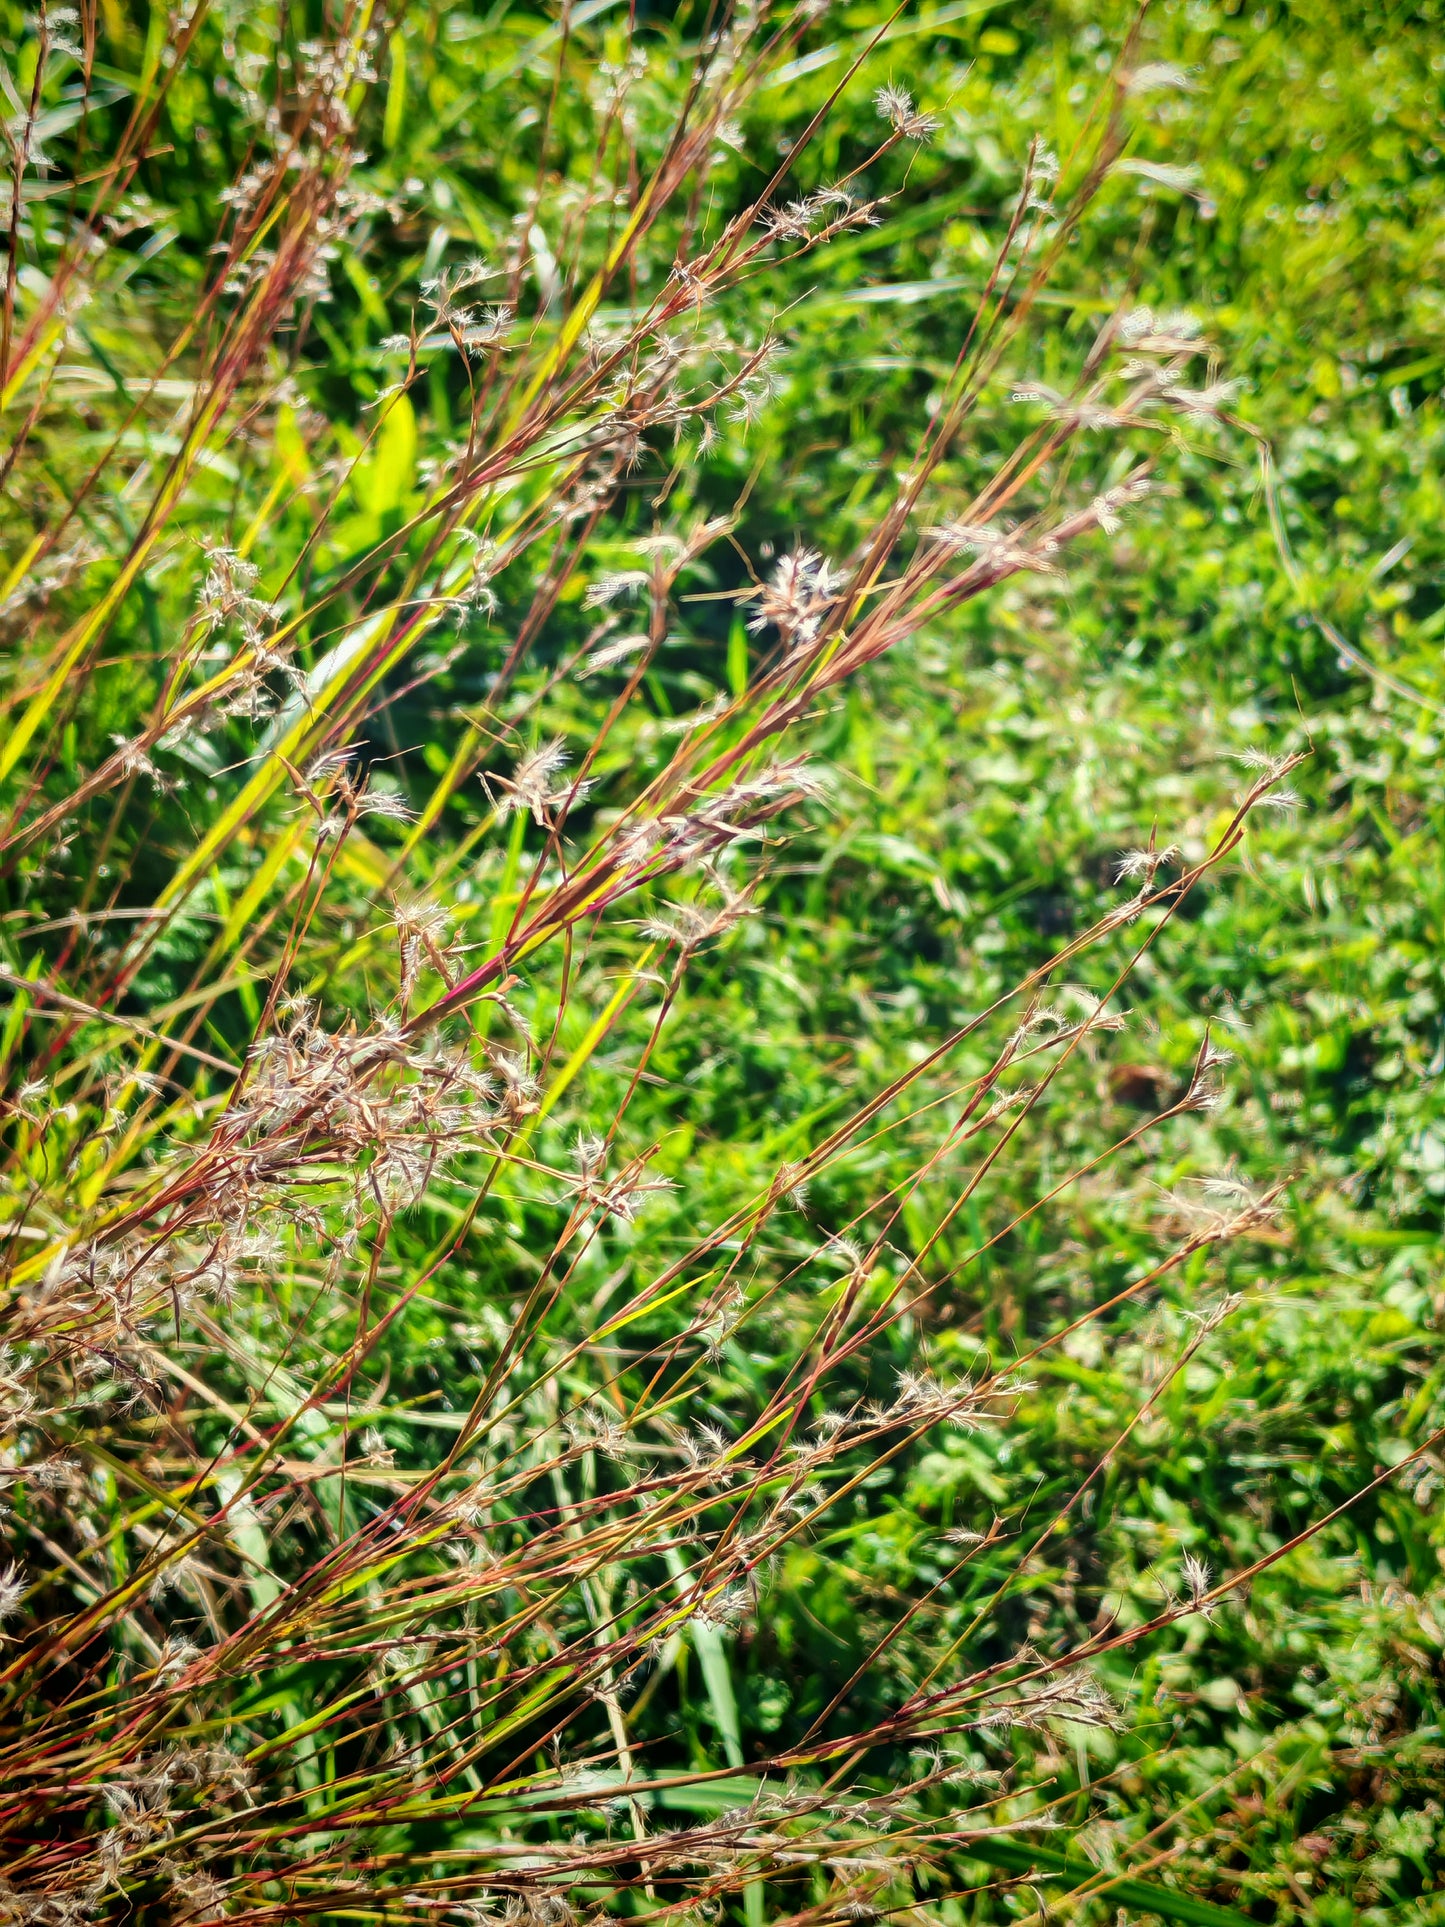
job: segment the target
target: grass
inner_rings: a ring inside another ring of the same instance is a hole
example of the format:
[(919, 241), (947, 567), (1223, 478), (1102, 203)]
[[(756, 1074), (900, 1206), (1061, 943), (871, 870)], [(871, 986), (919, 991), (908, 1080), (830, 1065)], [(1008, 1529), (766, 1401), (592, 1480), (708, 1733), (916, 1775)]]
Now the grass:
[[(691, 154), (673, 136), (705, 35), (700, 16), (443, 8), (396, 17), (7, 15), (12, 137), (29, 141), (7, 304), (3, 906), (10, 1604), (0, 1707), (9, 1912), (24, 1919), (636, 1915), (1033, 1921), (1046, 1911), (1188, 1920), (1429, 1921), (1439, 1914), (1442, 1604), (1440, 627), (1438, 23), (1430, 7), (1189, 8), (1125, 11), (964, 7), (784, 15), (714, 54), (689, 124), (738, 123)], [(1088, 427), (1064, 407), (1103, 322), (1138, 305), (1192, 311), (1211, 347), (1178, 384), (1243, 383), (1208, 406)], [(882, 216), (813, 244), (735, 219), (807, 133), (776, 206), (843, 176)], [(1044, 567), (929, 538), (1040, 449), (1050, 457), (1005, 510)], [(1024, 174), (1056, 151), (1067, 224), (996, 274)], [(1155, 486), (1053, 557), (1036, 541), (1145, 463)], [(892, 138), (871, 97), (891, 81), (941, 123), (930, 141)], [(840, 571), (773, 596), (752, 593), (802, 543)], [(953, 408), (907, 535), (890, 519)], [(672, 350), (628, 335), (661, 303)], [(474, 254), (498, 272), (447, 293)]]

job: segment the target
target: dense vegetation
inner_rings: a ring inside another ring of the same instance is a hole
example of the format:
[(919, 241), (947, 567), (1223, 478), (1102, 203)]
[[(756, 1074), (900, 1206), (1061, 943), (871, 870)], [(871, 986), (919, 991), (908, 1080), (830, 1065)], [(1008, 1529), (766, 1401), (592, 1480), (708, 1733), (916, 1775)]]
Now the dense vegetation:
[(2, 11), (7, 141), (0, 827), (4, 1560), (0, 1565), (0, 1913), (16, 1922), (519, 1919), (853, 1920), (1444, 1921), (1445, 935), (1445, 490), (1445, 45), (1435, 4), (823, 5), (756, 13), (626, 7), (105, 5)]

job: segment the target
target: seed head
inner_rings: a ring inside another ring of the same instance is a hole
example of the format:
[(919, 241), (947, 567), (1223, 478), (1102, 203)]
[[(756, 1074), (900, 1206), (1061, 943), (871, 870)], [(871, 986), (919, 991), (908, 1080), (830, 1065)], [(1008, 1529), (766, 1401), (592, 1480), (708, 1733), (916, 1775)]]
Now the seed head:
[(25, 1590), (25, 1576), (13, 1562), (0, 1575), (0, 1623), (13, 1616), (20, 1606)]
[(1117, 862), (1115, 872), (1115, 882), (1142, 880), (1147, 883), (1152, 883), (1157, 872), (1163, 866), (1177, 862), (1183, 854), (1177, 845), (1172, 845), (1160, 850), (1137, 849), (1125, 852)]
[(874, 103), (879, 113), (892, 127), (896, 135), (925, 142), (941, 125), (937, 117), (918, 112), (910, 95), (905, 89), (890, 83), (878, 89), (874, 96)]
[(1212, 1575), (1209, 1565), (1186, 1552), (1182, 1562), (1183, 1579), (1188, 1592), (1190, 1606), (1209, 1618), (1213, 1618), (1213, 1607), (1205, 1603), (1211, 1588)]

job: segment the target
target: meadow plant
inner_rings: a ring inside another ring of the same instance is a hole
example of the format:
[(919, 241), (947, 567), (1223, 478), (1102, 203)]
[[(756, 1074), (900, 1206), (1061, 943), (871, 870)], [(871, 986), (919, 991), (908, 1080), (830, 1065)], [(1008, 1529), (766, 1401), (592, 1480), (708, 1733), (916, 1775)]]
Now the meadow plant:
[[(988, 1766), (996, 1736), (1118, 1724), (1096, 1662), (1176, 1624), (1235, 1610), (1254, 1574), (1188, 1558), (1149, 1619), (1042, 1646), (1008, 1633), (1005, 1606), (1108, 1465), (1025, 1526), (941, 1527), (938, 1590), (989, 1556), (985, 1596), (906, 1688), (887, 1668), (932, 1605), (907, 1601), (809, 1724), (745, 1755), (727, 1654), (789, 1555), (865, 1509), (886, 1468), (1007, 1416), (1029, 1389), (1030, 1345), (969, 1374), (929, 1348), (939, 1240), (978, 1223), (973, 1261), (1073, 1184), (1218, 1102), (1228, 1054), (1206, 1034), (1188, 1076), (1121, 1140), (1056, 1170), (1020, 1213), (981, 1223), (990, 1178), (1081, 1066), (1108, 1061), (1134, 967), (1287, 793), (1290, 755), (1248, 770), (1204, 849), (1157, 841), (1118, 859), (1119, 904), (744, 1184), (722, 1210), (632, 1118), (694, 965), (761, 915), (757, 888), (800, 825), (826, 843), (834, 783), (818, 731), (851, 683), (966, 603), (1067, 564), (1157, 496), (1187, 435), (1241, 437), (1216, 346), (1190, 315), (1151, 312), (1122, 283), (1089, 338), (1059, 335), (1040, 299), (1126, 157), (1134, 98), (1162, 84), (1123, 43), (1073, 152), (1022, 154), (1008, 223), (915, 446), (850, 551), (745, 552), (744, 501), (709, 493), (708, 452), (745, 438), (774, 391), (790, 325), (769, 299), (830, 248), (890, 222), (891, 184), (940, 122), (881, 69), (891, 24), (859, 37), (821, 111), (769, 142), (768, 89), (816, 43), (823, 6), (713, 9), (579, 43), (588, 8), (565, 7), (501, 64), (529, 84), (530, 165), (507, 182), (512, 224), (470, 260), (422, 220), (426, 183), (392, 175), (413, 24), (383, 10), (186, 7), (169, 15), (39, 5), (7, 53), (8, 227), (0, 369), (8, 498), (0, 828), (5, 958), (0, 1446), (9, 1510), (0, 1602), (0, 1916), (50, 1927), (121, 1918), (571, 1921), (605, 1911), (666, 1920), (872, 1921), (936, 1895), (1062, 1876), (1107, 1901), (1208, 1927), (1234, 1917), (1142, 1866), (1104, 1871), (1041, 1845), (1054, 1798)], [(1158, 1259), (1076, 1321), (1089, 1325), (1233, 1240), (1271, 1235), (1278, 1195), (1227, 1172), (1170, 1193)], [(366, 399), (327, 391), (328, 317), (350, 288), (376, 333)], [(830, 1173), (897, 1141), (913, 1161), (841, 1223), (810, 1202)], [(1195, 1325), (1136, 1416), (1141, 1425), (1234, 1306), (1203, 1286)], [(179, 215), (144, 193), (181, 126), (201, 180)], [(690, 1662), (703, 1683), (714, 1750), (685, 1742), (666, 1707)], [(741, 1395), (728, 1363), (783, 1320), (788, 1358)], [(658, 671), (683, 644), (705, 665), (681, 714), (657, 708)], [(436, 1341), (449, 1359), (432, 1395), (392, 1388), (395, 1359)], [(374, 277), (399, 260), (411, 276), (400, 330)], [(423, 760), (398, 736), (438, 687)], [(700, 608), (732, 620), (722, 648), (687, 628)], [(448, 423), (418, 460), (419, 414)]]

